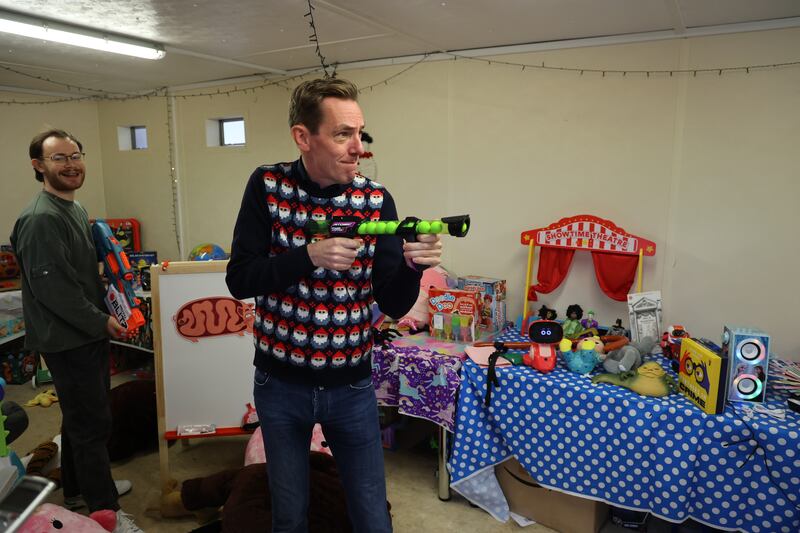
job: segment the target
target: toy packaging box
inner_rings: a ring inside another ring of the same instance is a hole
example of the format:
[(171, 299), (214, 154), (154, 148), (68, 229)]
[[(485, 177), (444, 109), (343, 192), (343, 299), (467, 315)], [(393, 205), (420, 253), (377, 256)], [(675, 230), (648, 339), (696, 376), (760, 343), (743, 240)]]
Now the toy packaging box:
[(494, 333), (502, 330), (506, 321), (506, 280), (476, 276), (458, 277), (458, 288), (463, 290), (476, 291), (481, 294), (482, 302), (481, 315), (479, 323), (481, 329), (489, 333)]
[(431, 336), (438, 339), (464, 343), (473, 343), (478, 336), (479, 329), (476, 325), (480, 322), (482, 301), (480, 292), (455, 289), (446, 289), (431, 287), (428, 296), (428, 307), (430, 315), (429, 324)]
[(134, 273), (134, 278), (133, 287), (135, 291), (137, 290), (150, 291), (150, 275), (149, 268), (153, 265), (158, 265), (157, 251), (142, 251), (140, 252), (127, 252), (129, 262)]
[(725, 408), (727, 386), (728, 360), (713, 343), (704, 339), (683, 338), (680, 345), (679, 377), (679, 391), (707, 414), (721, 414)]

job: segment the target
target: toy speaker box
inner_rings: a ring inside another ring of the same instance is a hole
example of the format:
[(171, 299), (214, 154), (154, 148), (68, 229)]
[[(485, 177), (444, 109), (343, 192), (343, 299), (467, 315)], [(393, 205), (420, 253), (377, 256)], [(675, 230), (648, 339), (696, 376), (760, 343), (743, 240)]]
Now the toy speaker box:
[(683, 338), (680, 345), (679, 377), (679, 389), (688, 399), (694, 403), (707, 414), (720, 414), (725, 410), (726, 392), (728, 381), (728, 359), (719, 346), (705, 339)]
[(760, 403), (764, 401), (768, 371), (770, 338), (768, 334), (758, 329), (732, 326), (725, 325), (722, 340), (722, 351), (728, 356), (730, 363), (728, 394), (729, 401)]

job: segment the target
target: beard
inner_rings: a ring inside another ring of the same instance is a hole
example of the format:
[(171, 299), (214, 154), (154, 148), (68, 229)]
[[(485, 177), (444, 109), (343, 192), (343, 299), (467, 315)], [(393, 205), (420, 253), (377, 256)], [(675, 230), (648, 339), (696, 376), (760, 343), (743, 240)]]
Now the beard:
[(62, 192), (67, 192), (77, 190), (83, 185), (85, 178), (85, 171), (81, 168), (73, 168), (68, 170), (54, 171), (47, 169), (47, 171), (42, 173), (44, 177), (45, 182), (54, 190)]

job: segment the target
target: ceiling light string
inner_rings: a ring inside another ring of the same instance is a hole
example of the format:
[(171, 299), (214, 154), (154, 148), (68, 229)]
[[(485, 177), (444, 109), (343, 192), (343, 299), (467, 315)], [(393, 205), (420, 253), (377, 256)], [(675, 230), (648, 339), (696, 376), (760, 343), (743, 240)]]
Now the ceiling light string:
[[(104, 95), (93, 95), (59, 98), (47, 100), (21, 101), (15, 99), (9, 100), (0, 100), (0, 104), (15, 105), (38, 105), (85, 101), (123, 101), (141, 99), (147, 99), (153, 97), (167, 97), (163, 92), (167, 87), (161, 87), (145, 93), (131, 93), (130, 96), (114, 96), (114, 93), (107, 93)], [(277, 80), (266, 81), (260, 85), (247, 87), (241, 87), (235, 86), (232, 90), (211, 92), (180, 94), (176, 94), (175, 96), (182, 99), (200, 97), (229, 96), (232, 94), (254, 92), (257, 90), (277, 85), (301, 78), (321, 71), (323, 68), (317, 68), (310, 71), (300, 74)]]
[(2, 69), (19, 75), (47, 82), (56, 85), (62, 86), (68, 89), (74, 89), (80, 91), (87, 91), (96, 92), (105, 95), (123, 95), (128, 96), (131, 94), (120, 92), (120, 93), (105, 91), (100, 89), (96, 89), (63, 82), (56, 81), (44, 76), (39, 76), (22, 71), (0, 64), (0, 69)]
[(393, 79), (402, 75), (403, 74), (419, 65), (427, 59), (431, 54), (429, 53), (425, 53), (422, 58), (400, 71), (379, 82), (373, 84), (368, 86), (362, 87), (359, 90), (359, 92), (363, 92), (367, 90), (367, 89), (372, 90), (374, 87), (382, 85), (388, 85), (388, 82)]
[(622, 70), (618, 69), (604, 69), (580, 67), (569, 67), (540, 64), (528, 64), (476, 57), (467, 56), (454, 53), (446, 53), (454, 59), (462, 59), (483, 62), (489, 65), (496, 64), (518, 68), (522, 70), (531, 69), (572, 72), (576, 72), (582, 75), (586, 73), (599, 73), (604, 77), (608, 74), (620, 74), (624, 77), (628, 74), (644, 74), (648, 79), (651, 75), (660, 74), (672, 76), (676, 74), (692, 74), (694, 78), (699, 73), (715, 73), (720, 77), (724, 72), (743, 71), (748, 74), (753, 70), (769, 70), (796, 66), (800, 65), (800, 61), (796, 61), (728, 67), (719, 67), (688, 69), (649, 69), (645, 70), (629, 69)]
[[(315, 7), (312, 5), (311, 0), (307, 0), (308, 7), (308, 11), (304, 16), (304, 18), (308, 18), (310, 27), (312, 32), (309, 38), (309, 42), (315, 43), (315, 52), (319, 59), (321, 66), (325, 73), (325, 78), (335, 78), (336, 72), (336, 66), (332, 67), (326, 63), (326, 58), (321, 52), (319, 41), (313, 14)], [(332, 71), (329, 73), (329, 68)]]

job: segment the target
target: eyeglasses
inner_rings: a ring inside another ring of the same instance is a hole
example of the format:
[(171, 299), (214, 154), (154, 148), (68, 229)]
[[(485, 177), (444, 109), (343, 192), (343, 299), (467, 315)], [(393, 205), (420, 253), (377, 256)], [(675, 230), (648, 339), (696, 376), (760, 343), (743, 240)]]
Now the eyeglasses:
[(78, 162), (82, 161), (85, 156), (85, 153), (79, 152), (74, 152), (73, 154), (67, 155), (59, 153), (53, 154), (46, 158), (42, 157), (38, 158), (41, 160), (48, 159), (55, 163), (62, 164), (66, 163), (68, 160), (72, 162)]

